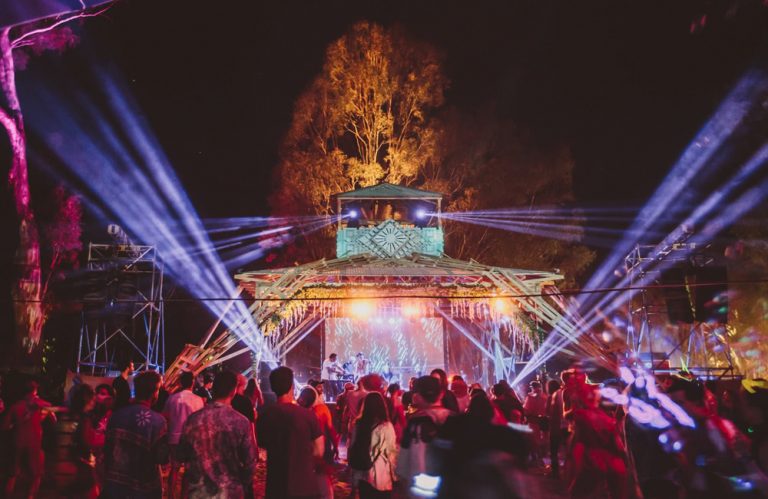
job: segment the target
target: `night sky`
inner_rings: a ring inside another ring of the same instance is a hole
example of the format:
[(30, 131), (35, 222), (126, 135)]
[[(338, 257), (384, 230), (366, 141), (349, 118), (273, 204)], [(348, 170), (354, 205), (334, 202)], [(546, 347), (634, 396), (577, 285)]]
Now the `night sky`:
[[(445, 55), (445, 71), (451, 83), (446, 105), (465, 111), (490, 106), (524, 127), (542, 142), (570, 144), (575, 161), (575, 184), (578, 201), (593, 203), (643, 203), (733, 83), (765, 47), (767, 7), (759, 0), (729, 1), (503, 1), (495, 2), (271, 1), (212, 2), (124, 0), (103, 16), (80, 24), (81, 44), (63, 55), (42, 55), (18, 76), (23, 108), (27, 82), (40, 78), (54, 86), (60, 77), (78, 78), (84, 65), (110, 60), (123, 74), (202, 217), (265, 215), (280, 141), (290, 122), (293, 102), (321, 68), (325, 48), (356, 21), (365, 19), (388, 25), (401, 24), (411, 36), (434, 44)], [(8, 194), (3, 192), (3, 258), (7, 263), (14, 243)], [(44, 196), (46, 179), (32, 166), (34, 196)], [(102, 227), (88, 229), (98, 235)]]

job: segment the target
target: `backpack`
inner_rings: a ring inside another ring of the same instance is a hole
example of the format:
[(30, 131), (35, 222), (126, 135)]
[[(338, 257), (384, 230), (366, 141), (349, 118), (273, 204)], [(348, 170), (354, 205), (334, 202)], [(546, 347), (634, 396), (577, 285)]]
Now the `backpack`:
[(370, 455), (371, 439), (373, 428), (369, 429), (363, 428), (359, 423), (356, 425), (355, 438), (348, 451), (348, 463), (351, 468), (358, 471), (368, 471), (373, 465)]

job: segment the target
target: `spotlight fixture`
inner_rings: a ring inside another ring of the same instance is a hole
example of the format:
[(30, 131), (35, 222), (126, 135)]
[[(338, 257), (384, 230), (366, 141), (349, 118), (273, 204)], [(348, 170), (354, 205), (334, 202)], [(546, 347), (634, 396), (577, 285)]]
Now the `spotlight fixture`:
[(422, 220), (427, 216), (427, 213), (425, 209), (421, 208), (419, 208), (418, 210), (417, 208), (415, 215), (417, 219)]
[(356, 219), (358, 215), (358, 212), (355, 210), (350, 210), (349, 213), (349, 217), (353, 219)]

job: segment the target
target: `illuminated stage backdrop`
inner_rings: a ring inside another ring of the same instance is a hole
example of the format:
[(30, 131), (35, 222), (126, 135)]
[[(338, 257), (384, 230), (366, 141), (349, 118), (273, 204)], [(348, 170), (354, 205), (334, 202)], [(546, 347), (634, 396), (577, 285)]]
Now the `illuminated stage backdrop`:
[(326, 318), (325, 339), (325, 357), (331, 353), (337, 353), (339, 362), (344, 363), (353, 359), (358, 352), (362, 352), (371, 363), (371, 372), (386, 372), (388, 361), (394, 374), (391, 382), (407, 383), (409, 377), (428, 373), (435, 368), (444, 368), (444, 351), (443, 318), (428, 318), (374, 317), (367, 319), (345, 318)]

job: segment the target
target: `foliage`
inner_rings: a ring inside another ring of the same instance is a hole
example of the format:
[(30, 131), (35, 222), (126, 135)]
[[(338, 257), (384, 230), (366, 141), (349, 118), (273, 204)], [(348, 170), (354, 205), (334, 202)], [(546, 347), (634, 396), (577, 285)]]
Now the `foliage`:
[[(22, 70), (26, 69), (32, 57), (40, 55), (47, 51), (61, 53), (75, 46), (79, 43), (79, 38), (75, 32), (68, 26), (60, 26), (49, 31), (45, 31), (31, 38), (29, 43), (25, 43), (13, 51), (14, 66), (18, 70)], [(49, 21), (38, 22), (23, 26), (17, 36), (21, 36), (34, 30), (38, 30), (45, 26)]]
[(423, 164), (432, 160), (436, 152), (430, 112), (442, 104), (447, 82), (440, 69), (440, 56), (432, 47), (413, 40), (397, 29), (389, 29), (367, 22), (359, 22), (350, 31), (328, 47), (324, 68), (296, 103), (292, 125), (283, 142), (281, 163), (278, 172), (279, 187), (272, 204), (276, 212), (294, 212), (329, 214), (332, 209), (330, 198), (332, 194), (385, 181), (397, 184), (413, 182)]
[[(276, 215), (330, 215), (333, 211), (331, 195), (384, 181), (445, 193), (447, 198), (443, 208), (450, 211), (505, 207), (528, 207), (559, 204), (573, 200), (572, 183), (573, 162), (567, 149), (560, 144), (536, 144), (521, 127), (498, 115), (492, 106), (480, 111), (467, 112), (443, 106), (448, 82), (442, 71), (442, 56), (433, 48), (398, 31), (362, 21), (328, 47), (323, 70), (296, 101), (292, 124), (284, 139), (276, 177), (277, 189), (270, 202)], [(448, 222), (447, 228), (447, 253), (458, 258), (489, 259), (492, 264), (546, 270), (558, 268), (572, 277), (583, 271), (595, 257), (591, 251), (578, 244)], [(333, 253), (333, 227), (287, 249), (285, 258), (292, 263), (328, 257)]]
[(66, 269), (77, 268), (79, 256), (82, 249), (81, 235), (82, 231), (81, 221), (82, 217), (82, 207), (78, 196), (68, 194), (62, 186), (54, 188), (53, 197), (53, 211), (52, 220), (43, 226), (43, 236), (45, 244), (41, 247), (48, 252), (47, 259), (47, 274), (42, 293), (44, 300), (49, 294), (49, 285), (53, 282), (64, 280)]
[[(443, 161), (426, 166), (423, 173), (425, 189), (446, 193), (446, 211), (458, 211), (502, 208), (531, 209), (556, 206), (575, 201), (572, 185), (574, 163), (569, 149), (561, 143), (537, 142), (530, 132), (507, 117), (501, 116), (492, 106), (467, 112), (448, 111), (441, 118), (441, 133), (438, 147), (442, 152)], [(548, 270), (557, 269), (566, 276), (566, 287), (575, 286), (575, 278), (587, 269), (595, 257), (594, 252), (580, 244), (577, 236), (569, 241), (448, 221), (445, 226), (446, 232), (447, 253), (457, 258), (467, 259), (474, 258), (494, 265), (525, 269)]]

